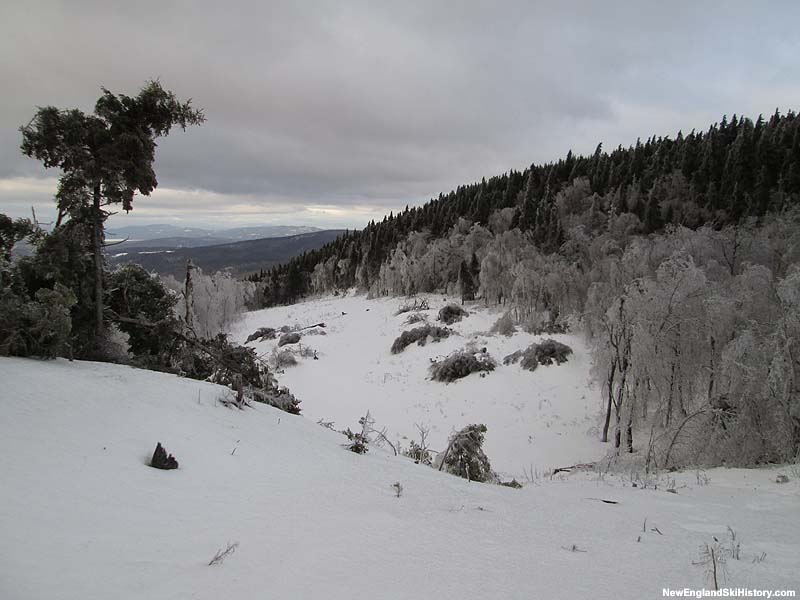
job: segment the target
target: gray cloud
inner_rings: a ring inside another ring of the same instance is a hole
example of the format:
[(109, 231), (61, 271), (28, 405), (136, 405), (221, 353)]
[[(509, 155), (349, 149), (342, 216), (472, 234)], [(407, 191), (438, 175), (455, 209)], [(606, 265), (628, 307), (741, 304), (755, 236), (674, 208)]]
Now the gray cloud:
[[(19, 128), (41, 104), (91, 109), (101, 86), (132, 95), (147, 78), (160, 77), (163, 85), (206, 109), (206, 125), (162, 139), (156, 166), (161, 186), (174, 192), (136, 202), (138, 218), (219, 219), (227, 205), (237, 210), (232, 218), (267, 218), (341, 225), (363, 225), (368, 218), (415, 203), (481, 177), (558, 158), (570, 149), (590, 153), (600, 140), (608, 148), (654, 134), (673, 135), (679, 129), (703, 128), (726, 112), (754, 115), (797, 107), (800, 90), (799, 43), (794, 26), (800, 13), (795, 2), (756, 3), (622, 2), (540, 3), (522, 2), (119, 2), (19, 2), (0, 7), (0, 76), (7, 91), (0, 98), (0, 179), (54, 176), (19, 154)], [(0, 209), (13, 214), (30, 199), (12, 186), (0, 187)]]

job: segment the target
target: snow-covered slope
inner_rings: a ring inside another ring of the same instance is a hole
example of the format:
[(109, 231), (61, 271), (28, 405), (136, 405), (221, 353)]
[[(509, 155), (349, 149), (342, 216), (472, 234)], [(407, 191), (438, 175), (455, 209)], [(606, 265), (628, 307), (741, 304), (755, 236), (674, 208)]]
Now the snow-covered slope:
[[(419, 348), (415, 343), (396, 356), (389, 351), (393, 341), (402, 331), (419, 325), (405, 325), (408, 314), (395, 315), (402, 298), (368, 300), (363, 296), (327, 298), (250, 313), (234, 328), (233, 338), (242, 343), (258, 327), (305, 326), (324, 321), (326, 336), (306, 336), (300, 341), (316, 350), (319, 360), (301, 359), (298, 366), (287, 368), (279, 380), (301, 399), (303, 410), (308, 419), (334, 421), (337, 428), (355, 427), (368, 409), (379, 427), (387, 427), (389, 439), (408, 447), (408, 439), (418, 438), (415, 422), (431, 428), (431, 448), (444, 450), (449, 434), (473, 422), (487, 424), (486, 450), (494, 469), (509, 477), (600, 459), (607, 447), (599, 442), (597, 426), (601, 409), (599, 392), (589, 381), (590, 358), (580, 336), (550, 336), (571, 346), (575, 353), (566, 364), (539, 368), (534, 372), (525, 371), (518, 365), (502, 366), (503, 357), (540, 339), (520, 331), (511, 337), (487, 334), (501, 313), (489, 311), (476, 304), (468, 306), (471, 315), (452, 327), (460, 334)], [(498, 369), (484, 377), (475, 374), (449, 385), (429, 380), (430, 360), (450, 353), (473, 341), (497, 360)], [(429, 296), (431, 310), (424, 311), (435, 325), (438, 309), (448, 303), (440, 296)], [(253, 342), (257, 352), (269, 355), (278, 341)]]
[[(262, 405), (243, 411), (225, 408), (215, 401), (227, 392), (219, 386), (107, 364), (1, 358), (0, 371), (0, 598), (12, 600), (55, 599), (291, 599), (372, 597), (393, 599), (548, 598), (660, 598), (662, 588), (703, 587), (707, 579), (698, 548), (716, 537), (726, 545), (731, 525), (741, 543), (740, 560), (727, 559), (727, 583), (740, 587), (776, 589), (797, 587), (800, 566), (800, 489), (794, 472), (788, 484), (775, 484), (776, 470), (709, 471), (709, 483), (693, 474), (675, 475), (676, 494), (633, 487), (617, 479), (574, 475), (545, 479), (519, 490), (461, 480), (376, 449), (361, 457), (341, 448), (342, 437), (303, 417), (294, 417)], [(158, 440), (181, 461), (177, 471), (158, 471), (145, 464)], [(215, 551), (237, 541), (239, 548), (220, 565), (207, 566)], [(402, 497), (395, 497), (391, 484), (402, 483)]]

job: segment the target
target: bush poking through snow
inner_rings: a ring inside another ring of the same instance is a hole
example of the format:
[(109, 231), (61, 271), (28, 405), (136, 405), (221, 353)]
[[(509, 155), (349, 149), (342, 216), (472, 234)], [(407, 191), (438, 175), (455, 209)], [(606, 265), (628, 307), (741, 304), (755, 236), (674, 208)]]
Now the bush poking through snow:
[(427, 322), (427, 315), (420, 312), (416, 312), (409, 315), (406, 320), (405, 323), (410, 325), (422, 322)]
[(430, 307), (427, 298), (414, 298), (407, 301), (400, 305), (394, 315), (399, 315), (407, 312), (416, 311), (428, 310)]
[(430, 368), (431, 377), (433, 380), (448, 383), (463, 378), (474, 372), (489, 372), (494, 370), (496, 366), (494, 359), (484, 351), (461, 350), (456, 352), (441, 360), (433, 363)]
[(429, 341), (437, 342), (448, 337), (452, 333), (451, 329), (427, 324), (426, 325), (402, 332), (400, 336), (393, 342), (391, 349), (392, 354), (397, 354), (401, 352), (408, 346), (415, 342), (420, 346), (424, 346)]
[(569, 329), (568, 323), (563, 320), (558, 320), (547, 310), (542, 312), (533, 312), (522, 325), (522, 328), (528, 333), (535, 335), (544, 335), (563, 334), (568, 333)]
[(253, 398), (255, 401), (269, 405), (291, 414), (299, 415), (301, 410), (299, 406), (300, 402), (286, 387), (276, 387), (266, 390), (260, 389), (252, 390)]
[(346, 446), (348, 450), (358, 454), (365, 454), (368, 450), (368, 441), (366, 437), (363, 433), (354, 433), (348, 427), (343, 433), (346, 435), (350, 443)]
[(408, 449), (403, 451), (404, 455), (413, 460), (417, 464), (422, 464), (430, 466), (432, 463), (432, 459), (430, 451), (428, 449), (421, 446), (415, 441), (411, 439)]
[(511, 481), (501, 482), (500, 483), (501, 487), (502, 486), (508, 487), (516, 489), (520, 489), (523, 487), (514, 477)]
[(503, 358), (503, 364), (507, 366), (513, 364), (517, 364), (526, 354), (533, 355), (533, 350), (532, 352), (533, 345), (525, 350), (518, 350), (508, 355)]
[(506, 313), (495, 322), (490, 329), (490, 333), (502, 335), (509, 337), (516, 333), (516, 328), (510, 313)]
[(272, 359), (275, 367), (281, 369), (298, 365), (297, 360), (293, 352), (287, 349), (279, 351), (276, 347), (273, 351)]
[(259, 341), (272, 340), (276, 338), (277, 333), (275, 329), (270, 327), (262, 327), (257, 330), (253, 333), (246, 339), (245, 343), (249, 343), (255, 341)]
[(570, 347), (552, 339), (548, 339), (539, 344), (533, 344), (524, 350), (519, 350), (504, 357), (503, 362), (506, 365), (520, 363), (521, 367), (530, 371), (535, 371), (539, 365), (552, 365), (553, 363), (562, 364), (566, 362), (573, 351)]
[(301, 338), (301, 334), (296, 332), (292, 332), (290, 333), (286, 333), (279, 338), (278, 347), (281, 347), (285, 345), (292, 344), (299, 342)]
[(540, 365), (552, 365), (553, 363), (562, 364), (566, 362), (573, 351), (569, 346), (552, 339), (548, 339), (537, 345), (536, 350), (536, 357)]
[(321, 327), (326, 327), (323, 323), (322, 325), (314, 326), (305, 330), (304, 335), (317, 335), (326, 336), (327, 332), (323, 329), (318, 328)]
[(381, 448), (386, 443), (393, 451), (396, 457), (398, 454), (398, 446), (393, 443), (388, 439), (386, 428), (380, 429), (375, 428), (375, 421), (368, 410), (366, 415), (358, 420), (362, 428), (361, 433), (354, 433), (349, 428), (341, 432), (350, 440), (350, 444), (345, 446), (350, 450), (358, 454), (365, 454), (368, 450), (368, 445), (372, 443)]
[(494, 480), (495, 476), (491, 469), (489, 460), (482, 448), (487, 427), (483, 424), (472, 424), (465, 427), (450, 438), (447, 449), (439, 460), (439, 471), (443, 468), (450, 473), (472, 481), (485, 482)]
[(700, 549), (700, 561), (692, 564), (701, 565), (705, 567), (709, 583), (715, 590), (719, 590), (721, 584), (727, 579), (726, 558), (720, 543), (716, 541), (712, 544), (703, 544)]
[(234, 553), (239, 544), (238, 541), (234, 543), (228, 543), (225, 550), (219, 549), (215, 555), (212, 559), (208, 564), (210, 566), (220, 564), (230, 555)]
[(438, 320), (441, 321), (447, 325), (450, 325), (459, 321), (470, 314), (467, 311), (461, 307), (455, 304), (449, 304), (440, 309), (438, 316)]
[(368, 410), (366, 415), (358, 420), (362, 428), (361, 433), (354, 433), (348, 428), (342, 432), (347, 437), (350, 442), (346, 447), (351, 451), (358, 454), (365, 454), (368, 450), (368, 446), (370, 441), (369, 436), (374, 424), (374, 420), (371, 416)]
[(403, 455), (412, 459), (417, 464), (423, 464), (428, 466), (432, 466), (432, 456), (428, 446), (428, 436), (430, 432), (430, 428), (417, 423), (415, 425), (420, 435), (420, 442), (418, 443), (414, 440), (410, 441), (408, 449), (402, 451)]

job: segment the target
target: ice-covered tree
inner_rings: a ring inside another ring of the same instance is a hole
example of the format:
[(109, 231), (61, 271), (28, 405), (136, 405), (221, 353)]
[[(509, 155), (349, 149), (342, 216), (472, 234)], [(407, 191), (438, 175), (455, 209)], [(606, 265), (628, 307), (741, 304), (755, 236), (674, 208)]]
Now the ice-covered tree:
[(465, 427), (450, 437), (447, 449), (439, 459), (439, 470), (445, 469), (451, 473), (472, 481), (485, 482), (493, 480), (494, 476), (489, 460), (483, 450), (484, 436), (487, 430), (486, 426), (482, 424), (473, 424)]

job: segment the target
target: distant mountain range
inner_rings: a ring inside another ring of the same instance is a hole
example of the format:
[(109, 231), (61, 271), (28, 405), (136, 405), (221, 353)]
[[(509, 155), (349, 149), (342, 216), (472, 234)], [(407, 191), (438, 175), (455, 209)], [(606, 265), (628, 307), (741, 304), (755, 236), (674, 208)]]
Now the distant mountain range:
[(292, 236), (322, 231), (320, 228), (305, 226), (266, 225), (213, 230), (190, 227), (181, 227), (168, 224), (145, 225), (121, 227), (107, 229), (106, 236), (108, 242), (124, 240), (117, 248), (189, 248), (232, 243), (241, 241)]
[[(305, 252), (316, 249), (332, 241), (344, 232), (344, 230), (317, 230), (297, 235), (287, 235), (229, 243), (194, 246), (156, 245), (157, 240), (170, 240), (176, 238), (157, 238), (149, 241), (149, 246), (132, 246), (128, 243), (106, 248), (110, 266), (134, 262), (139, 264), (149, 271), (180, 276), (184, 275), (187, 261), (190, 257), (194, 264), (208, 272), (229, 269), (236, 274), (245, 274), (269, 268), (282, 263)], [(262, 228), (243, 228), (238, 230), (227, 230), (225, 232), (254, 230)], [(195, 238), (196, 241), (210, 238)], [(122, 230), (116, 229), (115, 236)]]

